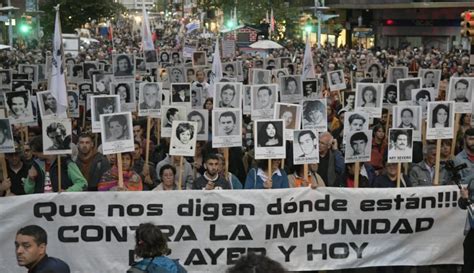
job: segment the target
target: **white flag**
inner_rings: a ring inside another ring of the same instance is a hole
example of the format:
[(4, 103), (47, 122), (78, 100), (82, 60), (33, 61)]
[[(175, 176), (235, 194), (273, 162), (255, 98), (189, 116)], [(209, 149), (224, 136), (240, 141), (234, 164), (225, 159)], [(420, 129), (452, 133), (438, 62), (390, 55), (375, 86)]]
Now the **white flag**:
[(303, 67), (302, 80), (305, 80), (309, 78), (316, 78), (315, 72), (314, 69), (313, 58), (309, 39), (307, 36), (303, 63)]
[(142, 38), (142, 42), (143, 50), (146, 51), (151, 50), (155, 50), (154, 44), (153, 42), (149, 24), (149, 21), (147, 13), (145, 7), (143, 7), (143, 11)]
[(59, 115), (66, 112), (67, 106), (67, 94), (65, 76), (65, 72), (63, 60), (63, 49), (61, 29), (59, 10), (59, 5), (55, 7), (56, 11), (55, 28), (54, 32), (52, 64), (51, 77), (50, 84), (50, 88), (52, 96), (56, 99), (58, 107), (57, 112), (58, 116)]
[(210, 76), (209, 83), (210, 85), (208, 91), (210, 96), (214, 98), (215, 92), (215, 83), (219, 82), (222, 78), (223, 76), (221, 60), (219, 46), (219, 39), (217, 39), (216, 42), (214, 51), (213, 55), (212, 70)]

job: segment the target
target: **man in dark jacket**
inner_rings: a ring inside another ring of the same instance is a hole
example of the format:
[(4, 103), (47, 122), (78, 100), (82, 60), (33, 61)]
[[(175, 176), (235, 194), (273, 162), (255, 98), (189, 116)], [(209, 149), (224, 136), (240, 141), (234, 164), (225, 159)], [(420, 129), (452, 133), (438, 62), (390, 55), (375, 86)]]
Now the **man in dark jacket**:
[(97, 191), (97, 185), (100, 179), (105, 172), (110, 169), (110, 164), (106, 157), (102, 154), (96, 151), (93, 134), (88, 133), (84, 133), (79, 136), (78, 145), (78, 155), (76, 161), (76, 163), (84, 177), (85, 177), (88, 183), (87, 191)]

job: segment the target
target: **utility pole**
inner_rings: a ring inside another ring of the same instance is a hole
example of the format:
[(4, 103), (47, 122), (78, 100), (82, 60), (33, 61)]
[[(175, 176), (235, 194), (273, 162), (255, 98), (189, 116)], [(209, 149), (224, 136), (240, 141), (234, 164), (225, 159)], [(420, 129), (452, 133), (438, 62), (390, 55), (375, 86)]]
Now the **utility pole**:
[(326, 15), (323, 13), (325, 10), (329, 10), (330, 8), (324, 5), (324, 1), (316, 0), (315, 1), (315, 16), (317, 17), (318, 21), (317, 46), (318, 49), (321, 48), (321, 27), (322, 23), (332, 18), (339, 17), (339, 15), (337, 14)]

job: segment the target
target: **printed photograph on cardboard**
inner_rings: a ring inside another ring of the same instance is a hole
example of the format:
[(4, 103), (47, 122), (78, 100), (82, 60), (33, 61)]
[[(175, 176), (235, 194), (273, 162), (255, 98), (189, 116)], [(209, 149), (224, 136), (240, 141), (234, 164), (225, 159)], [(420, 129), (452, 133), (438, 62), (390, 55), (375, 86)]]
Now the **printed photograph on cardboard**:
[(36, 65), (18, 64), (19, 73), (26, 74), (28, 75), (28, 80), (35, 82), (38, 82), (38, 66)]
[(92, 132), (96, 133), (101, 131), (100, 116), (104, 114), (109, 114), (121, 112), (120, 100), (118, 95), (90, 95), (91, 102)]
[(356, 88), (356, 99), (355, 104), (356, 106), (356, 110), (361, 111), (368, 113), (371, 118), (377, 118), (381, 117), (382, 107), (382, 96), (383, 84), (371, 83), (357, 83)]
[(366, 162), (370, 161), (371, 156), (372, 138), (372, 132), (369, 130), (365, 130), (361, 131), (350, 132), (345, 135), (345, 163), (362, 162)]
[(196, 122), (197, 126), (196, 127), (197, 140), (200, 141), (207, 141), (209, 137), (208, 135), (209, 129), (209, 114), (207, 109), (192, 109), (187, 115), (187, 120), (189, 121)]
[(0, 71), (0, 90), (6, 91), (10, 91), (12, 87), (12, 74), (11, 70), (7, 69), (3, 69), (1, 70)]
[(218, 82), (215, 87), (214, 108), (218, 109), (223, 108), (230, 108), (241, 109), (242, 99), (242, 84), (235, 82)]
[(41, 92), (36, 92), (37, 96), (38, 104), (40, 111), (40, 112), (42, 119), (61, 118), (67, 118), (67, 112), (64, 112), (60, 113), (60, 107), (57, 102), (57, 101), (53, 96), (50, 91), (43, 91)]
[(172, 83), (171, 86), (171, 94), (172, 92), (171, 101), (171, 105), (181, 105), (186, 107), (191, 108), (192, 103), (191, 102), (191, 85), (188, 83)]
[(117, 153), (130, 152), (134, 152), (133, 126), (131, 112), (120, 112), (118, 113), (100, 115), (101, 134), (102, 140), (102, 147), (104, 155)]
[(1, 118), (0, 121), (0, 153), (14, 153), (15, 151), (14, 141), (13, 137), (12, 128), (9, 119), (5, 118)]
[(110, 84), (114, 81), (114, 77), (112, 73), (96, 73), (95, 75), (94, 73), (92, 77), (93, 81), (94, 93), (97, 94), (111, 94)]
[(115, 54), (112, 56), (113, 68), (113, 75), (118, 78), (128, 77), (133, 78), (134, 78), (135, 74), (134, 59), (134, 55), (121, 54)]
[(260, 69), (252, 69), (251, 72), (252, 72), (251, 77), (252, 75), (251, 81), (254, 85), (269, 84), (271, 83), (271, 72), (270, 70)]
[(453, 132), (454, 122), (454, 101), (439, 101), (437, 102), (429, 102), (427, 111), (428, 111), (427, 126), (426, 139), (446, 139), (453, 138), (454, 134)]
[(128, 111), (135, 112), (136, 110), (136, 103), (135, 86), (135, 82), (129, 81), (118, 81), (110, 83), (111, 96), (112, 95), (118, 95), (120, 100), (121, 110), (124, 111)]
[(422, 111), (420, 106), (394, 106), (392, 116), (392, 128), (409, 129), (413, 129), (412, 137), (414, 141), (421, 141), (422, 135)]
[(142, 82), (139, 86), (139, 102), (138, 104), (139, 116), (145, 116), (158, 117), (160, 116), (162, 95), (160, 83), (158, 82)]
[(398, 97), (398, 103), (406, 105), (411, 103), (412, 93), (413, 89), (419, 89), (421, 86), (421, 78), (406, 78), (402, 79), (398, 79), (397, 81)]
[(285, 147), (286, 141), (284, 137), (284, 124), (283, 120), (277, 120), (264, 119), (260, 120), (255, 120), (254, 126), (255, 152), (255, 159), (262, 159), (285, 158), (286, 156), (286, 151)]
[(197, 124), (194, 122), (184, 121), (180, 121), (174, 120), (172, 123), (170, 147), (169, 155), (176, 156), (195, 156), (196, 144), (196, 130)]
[(346, 112), (344, 116), (344, 134), (347, 134), (351, 132), (362, 131), (369, 130), (369, 126), (370, 118), (368, 114), (364, 112), (360, 111), (355, 111), (357, 112)]
[(315, 100), (309, 100), (303, 101), (303, 105), (302, 119), (303, 129), (315, 129), (319, 132), (323, 132), (327, 131), (327, 110), (326, 99), (319, 99)]
[(282, 119), (284, 122), (284, 131), (286, 139), (292, 141), (293, 139), (293, 130), (300, 129), (301, 125), (302, 106), (297, 104), (277, 103), (276, 102), (275, 107), (274, 119)]
[(288, 75), (290, 76), (286, 76), (279, 78), (280, 90), (280, 100), (283, 102), (293, 102), (291, 103), (299, 102), (302, 100), (303, 96), (301, 78), (301, 76), (297, 75)]
[(389, 163), (397, 163), (412, 162), (413, 146), (413, 129), (409, 128), (402, 129), (400, 128), (389, 128), (389, 147), (387, 161)]
[(314, 79), (310, 80), (306, 80), (302, 81), (303, 98), (307, 99), (318, 99), (322, 98), (321, 83), (321, 79)]
[(196, 69), (192, 67), (185, 67), (184, 70), (185, 68), (186, 81), (187, 83), (191, 83), (196, 80)]
[(242, 114), (241, 109), (229, 109), (214, 109), (212, 112), (212, 144), (213, 148), (228, 147), (242, 147)]
[(295, 165), (319, 163), (319, 136), (317, 130), (306, 129), (301, 130), (293, 130), (293, 162)]
[(168, 67), (167, 69), (168, 73), (168, 78), (170, 83), (185, 83), (185, 76), (184, 67), (180, 66), (176, 66), (172, 67)]
[(370, 78), (372, 79), (374, 83), (379, 83), (383, 82), (384, 72), (385, 72), (384, 69), (380, 63), (371, 63), (367, 68), (365, 72), (366, 73), (365, 77)]
[(408, 67), (398, 66), (396, 67), (389, 67), (387, 79), (386, 83), (395, 84), (397, 84), (398, 80), (408, 78)]
[(43, 153), (47, 155), (72, 154), (71, 142), (72, 128), (71, 120), (67, 118), (56, 119), (42, 120), (43, 149)]
[(67, 98), (68, 108), (67, 106), (69, 117), (78, 118), (79, 118), (79, 91), (77, 90), (69, 90), (71, 91), (67, 91)]
[(5, 92), (4, 95), (7, 108), (6, 107), (7, 116), (11, 123), (12, 124), (26, 123), (34, 121), (34, 119), (31, 100), (29, 91), (16, 91), (14, 92)]
[(252, 96), (251, 99), (252, 111), (251, 115), (253, 120), (260, 119), (269, 119), (273, 117), (274, 111), (273, 107), (276, 102), (278, 97), (277, 90), (278, 85), (274, 84), (267, 85), (251, 85), (251, 92)]
[(185, 106), (163, 105), (161, 109), (161, 136), (164, 137), (171, 137), (171, 130), (173, 121), (187, 121), (187, 109)]
[(455, 113), (471, 113), (472, 111), (473, 83), (472, 78), (467, 78), (451, 77), (449, 83), (448, 100), (455, 102)]
[(436, 97), (437, 97), (436, 90), (432, 88), (422, 88), (418, 89), (413, 89), (412, 92), (412, 104), (416, 106), (420, 106), (421, 107), (422, 115), (423, 118), (426, 118), (427, 114), (427, 106), (428, 102), (435, 101)]
[(439, 85), (441, 78), (441, 70), (439, 69), (420, 69), (418, 75), (422, 80), (422, 88), (433, 88), (436, 92), (436, 94), (439, 90)]
[(341, 90), (346, 89), (346, 85), (344, 75), (343, 70), (335, 70), (337, 71), (332, 71), (327, 73), (329, 87), (331, 91)]
[(192, 64), (194, 66), (206, 66), (207, 64), (207, 55), (205, 51), (195, 51), (194, 53), (193, 51)]

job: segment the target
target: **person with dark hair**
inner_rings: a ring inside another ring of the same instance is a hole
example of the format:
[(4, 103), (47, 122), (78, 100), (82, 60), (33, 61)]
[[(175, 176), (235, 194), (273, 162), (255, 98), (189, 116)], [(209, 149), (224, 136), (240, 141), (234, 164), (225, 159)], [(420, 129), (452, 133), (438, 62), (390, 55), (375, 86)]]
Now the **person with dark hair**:
[(203, 134), (205, 133), (204, 128), (205, 130), (205, 119), (203, 115), (199, 112), (195, 110), (194, 110), (188, 113), (188, 121), (193, 121), (197, 123), (197, 127), (196, 132), (198, 134)]
[(87, 182), (77, 165), (69, 157), (65, 157), (60, 160), (61, 168), (61, 189), (58, 189), (59, 185), (58, 180), (58, 174), (57, 155), (45, 155), (43, 152), (43, 140), (41, 135), (33, 137), (30, 141), (30, 145), (33, 155), (36, 157), (28, 173), (28, 177), (24, 181), (24, 191), (28, 194), (35, 193), (58, 192), (63, 191), (72, 192), (85, 190), (87, 186)]
[(175, 134), (177, 139), (184, 145), (190, 145), (190, 141), (194, 138), (194, 127), (189, 123), (184, 123), (179, 123), (177, 127), (176, 126), (176, 130)]
[(153, 273), (187, 273), (186, 269), (180, 265), (178, 260), (173, 260), (167, 257), (171, 252), (167, 244), (167, 238), (161, 231), (159, 227), (151, 223), (141, 223), (138, 227), (135, 233), (135, 243), (134, 254), (139, 257), (143, 258), (143, 259), (133, 264), (127, 273), (146, 273), (144, 272)]
[(467, 95), (471, 95), (469, 94), (468, 93), (469, 88), (469, 84), (468, 80), (464, 79), (459, 79), (454, 85), (454, 92), (451, 96), (454, 101), (457, 102), (467, 102), (471, 101), (469, 100)]
[(160, 179), (161, 183), (156, 187), (152, 190), (155, 191), (179, 190), (178, 189), (178, 187), (176, 183), (175, 184), (176, 169), (175, 167), (169, 164), (165, 164), (165, 165), (161, 167), (159, 174)]
[(387, 151), (388, 146), (387, 143), (385, 129), (382, 124), (376, 124), (372, 129), (372, 146), (371, 151), (370, 164), (374, 167), (376, 175), (380, 175), (384, 167), (383, 164), (383, 158)]
[(366, 134), (363, 132), (356, 132), (350, 137), (350, 141), (349, 142), (352, 149), (352, 155), (355, 156), (360, 156), (365, 155), (365, 150), (367, 146), (368, 142), (368, 138)]
[(284, 95), (293, 95), (297, 93), (298, 89), (298, 85), (297, 80), (293, 77), (290, 76), (282, 79), (284, 79), (285, 88), (284, 91)]
[(283, 119), (284, 123), (285, 129), (296, 129), (295, 119), (296, 113), (296, 109), (294, 106), (280, 105), (279, 113), (280, 111), (279, 118), (282, 119)]
[(262, 86), (258, 88), (257, 93), (257, 103), (256, 107), (253, 108), (255, 109), (271, 109), (273, 106), (273, 100), (272, 91), (270, 87), (266, 86)]
[(68, 105), (68, 109), (70, 113), (74, 113), (72, 112), (78, 111), (78, 106), (79, 104), (78, 97), (77, 93), (72, 91), (68, 91), (67, 94), (68, 100), (67, 98)]
[(364, 129), (364, 125), (366, 121), (366, 118), (360, 114), (356, 113), (354, 113), (348, 117), (349, 125), (349, 131), (360, 131)]
[(400, 118), (401, 116), (401, 122), (398, 127), (399, 128), (411, 128), (415, 130), (417, 130), (417, 128), (414, 124), (414, 113), (412, 109), (408, 108), (405, 108), (401, 110)]
[(391, 73), (392, 75), (390, 84), (391, 83), (397, 84), (397, 80), (400, 79), (405, 78), (405, 72), (403, 68), (399, 67), (393, 67)]
[[(257, 160), (257, 168), (250, 169), (247, 175), (244, 188), (247, 189), (270, 189), (289, 188), (288, 176), (284, 169), (280, 169), (281, 163), (281, 159), (271, 159), (271, 169), (272, 170), (268, 170), (268, 160)], [(272, 173), (272, 177), (268, 177), (269, 171)]]
[(120, 104), (123, 106), (125, 103), (129, 103), (131, 102), (130, 87), (128, 84), (124, 83), (120, 83), (115, 87), (115, 91), (114, 89), (116, 95), (119, 95), (120, 100)]
[(423, 77), (423, 83), (422, 87), (425, 88), (435, 88), (436, 86), (435, 79), (435, 75), (434, 71), (426, 71)]
[(233, 104), (232, 104), (236, 94), (235, 85), (230, 84), (226, 84), (222, 87), (221, 91), (221, 95), (220, 93), (221, 100), (219, 103), (219, 107), (224, 108), (234, 108)]
[(160, 57), (160, 63), (168, 63), (169, 61), (169, 56), (168, 52), (161, 52)]
[(420, 87), (419, 84), (419, 80), (415, 79), (404, 79), (406, 80), (400, 81), (399, 88), (399, 97), (400, 101), (411, 101), (411, 98), (412, 90)]
[(57, 102), (56, 100), (50, 92), (49, 92), (42, 94), (43, 103), (44, 107), (44, 114), (45, 116), (50, 115), (55, 115), (57, 112)]
[(79, 168), (81, 172), (88, 182), (87, 187), (87, 191), (97, 191), (97, 184), (99, 183), (100, 179), (105, 172), (111, 168), (109, 162), (105, 156), (97, 151), (94, 141), (95, 137), (92, 133), (83, 133), (79, 136), (77, 145), (78, 153), (76, 163)]
[(133, 67), (130, 60), (129, 56), (125, 55), (118, 55), (116, 59), (116, 67), (115, 71), (114, 76), (134, 76), (133, 73)]
[(429, 91), (425, 89), (421, 89), (415, 96), (415, 105), (421, 106), (422, 108), (422, 112), (426, 113), (427, 105), (427, 103), (431, 101), (431, 95)]
[(231, 63), (227, 64), (226, 63), (224, 70), (225, 70), (224, 72), (227, 77), (233, 78), (235, 75), (234, 76), (235, 70), (234, 65)]
[(448, 128), (449, 126), (449, 106), (445, 104), (439, 104), (433, 109), (432, 116), (432, 128)]
[(236, 264), (227, 270), (227, 273), (287, 273), (287, 272), (280, 263), (271, 259), (266, 256), (257, 254), (253, 252), (249, 252), (247, 255), (243, 256), (238, 260), (237, 260)]
[(190, 102), (189, 85), (184, 85), (178, 84), (172, 86), (173, 91), (172, 102)]
[(11, 118), (15, 119), (19, 119), (28, 117), (28, 108), (29, 98), (28, 93), (27, 91), (23, 91), (21, 92), (16, 92), (6, 93), (7, 105), (8, 105), (9, 111), (8, 116)]
[(110, 114), (115, 112), (116, 107), (116, 103), (115, 98), (111, 97), (97, 97), (99, 98), (95, 98), (95, 121), (99, 122), (100, 120), (100, 115), (105, 114)]
[(380, 80), (382, 76), (381, 70), (379, 65), (377, 64), (373, 64), (369, 66), (367, 70), (367, 73), (369, 77), (376, 80)]
[(383, 103), (390, 104), (396, 104), (397, 102), (397, 86), (393, 84), (389, 84), (385, 89), (385, 95)]
[(113, 167), (103, 174), (97, 186), (98, 191), (143, 191), (143, 184), (140, 175), (136, 173), (133, 169), (134, 161), (133, 156), (131, 152), (121, 153), (122, 161), (123, 188), (119, 184), (119, 173), (117, 163), (113, 164)]
[(49, 137), (52, 142), (52, 146), (48, 147), (46, 150), (50, 151), (63, 150), (70, 150), (71, 136), (67, 134), (66, 127), (61, 123), (57, 122), (53, 122), (47, 126), (46, 131), (47, 136)]
[(282, 146), (283, 144), (283, 138), (278, 129), (279, 129), (276, 123), (271, 121), (269, 122), (263, 122), (262, 125), (258, 131), (258, 145), (259, 147), (263, 147)]
[(320, 101), (315, 100), (317, 101), (304, 101), (303, 104), (303, 128), (307, 129), (311, 129), (315, 127), (316, 126), (322, 126), (325, 121), (325, 114), (326, 110), (323, 103)]
[(23, 266), (27, 268), (29, 273), (69, 273), (71, 268), (62, 260), (47, 255), (46, 251), (47, 245), (47, 233), (42, 227), (35, 225), (30, 225), (21, 228), (17, 231), (15, 241), (15, 250), (17, 261), (19, 266)]
[(72, 76), (75, 78), (82, 80), (83, 78), (83, 65), (74, 65), (72, 69)]
[(0, 119), (0, 146), (8, 147), (12, 147), (14, 145), (13, 140), (11, 137), (11, 132), (10, 123), (5, 119)]
[(236, 125), (237, 123), (237, 118), (234, 112), (230, 111), (225, 111), (227, 112), (222, 112), (218, 119), (219, 122), (217, 128), (217, 136), (229, 136), (238, 134)]
[(318, 152), (318, 143), (316, 137), (316, 135), (310, 130), (304, 130), (299, 133), (298, 138), (298, 143), (302, 152), (304, 152), (298, 157), (303, 158), (312, 158), (319, 157)]
[(395, 131), (391, 131), (394, 133), (391, 133), (390, 137), (391, 143), (391, 147), (390, 149), (397, 153), (406, 152), (411, 148), (411, 141), (409, 133), (407, 130), (397, 130)]
[(171, 56), (172, 57), (173, 65), (181, 64), (181, 60), (180, 55), (178, 52), (173, 52)]
[(166, 113), (166, 118), (167, 122), (164, 126), (164, 127), (171, 128), (172, 127), (172, 123), (173, 121), (178, 119), (179, 117), (179, 110), (176, 108), (169, 108)]
[(196, 179), (193, 183), (192, 189), (197, 190), (204, 190), (225, 189), (230, 189), (231, 187), (229, 182), (223, 176), (219, 174), (219, 158), (215, 153), (211, 153), (207, 155), (204, 161), (205, 170), (204, 174)]
[(376, 100), (377, 97), (376, 94), (377, 93), (375, 87), (371, 86), (367, 86), (362, 89), (362, 98), (363, 104), (362, 102), (361, 107), (377, 107)]
[(107, 127), (106, 133), (106, 137), (107, 141), (111, 141), (124, 140), (130, 139), (129, 130), (129, 126), (126, 115), (118, 114), (120, 115), (116, 115), (110, 116), (105, 119), (105, 123)]

